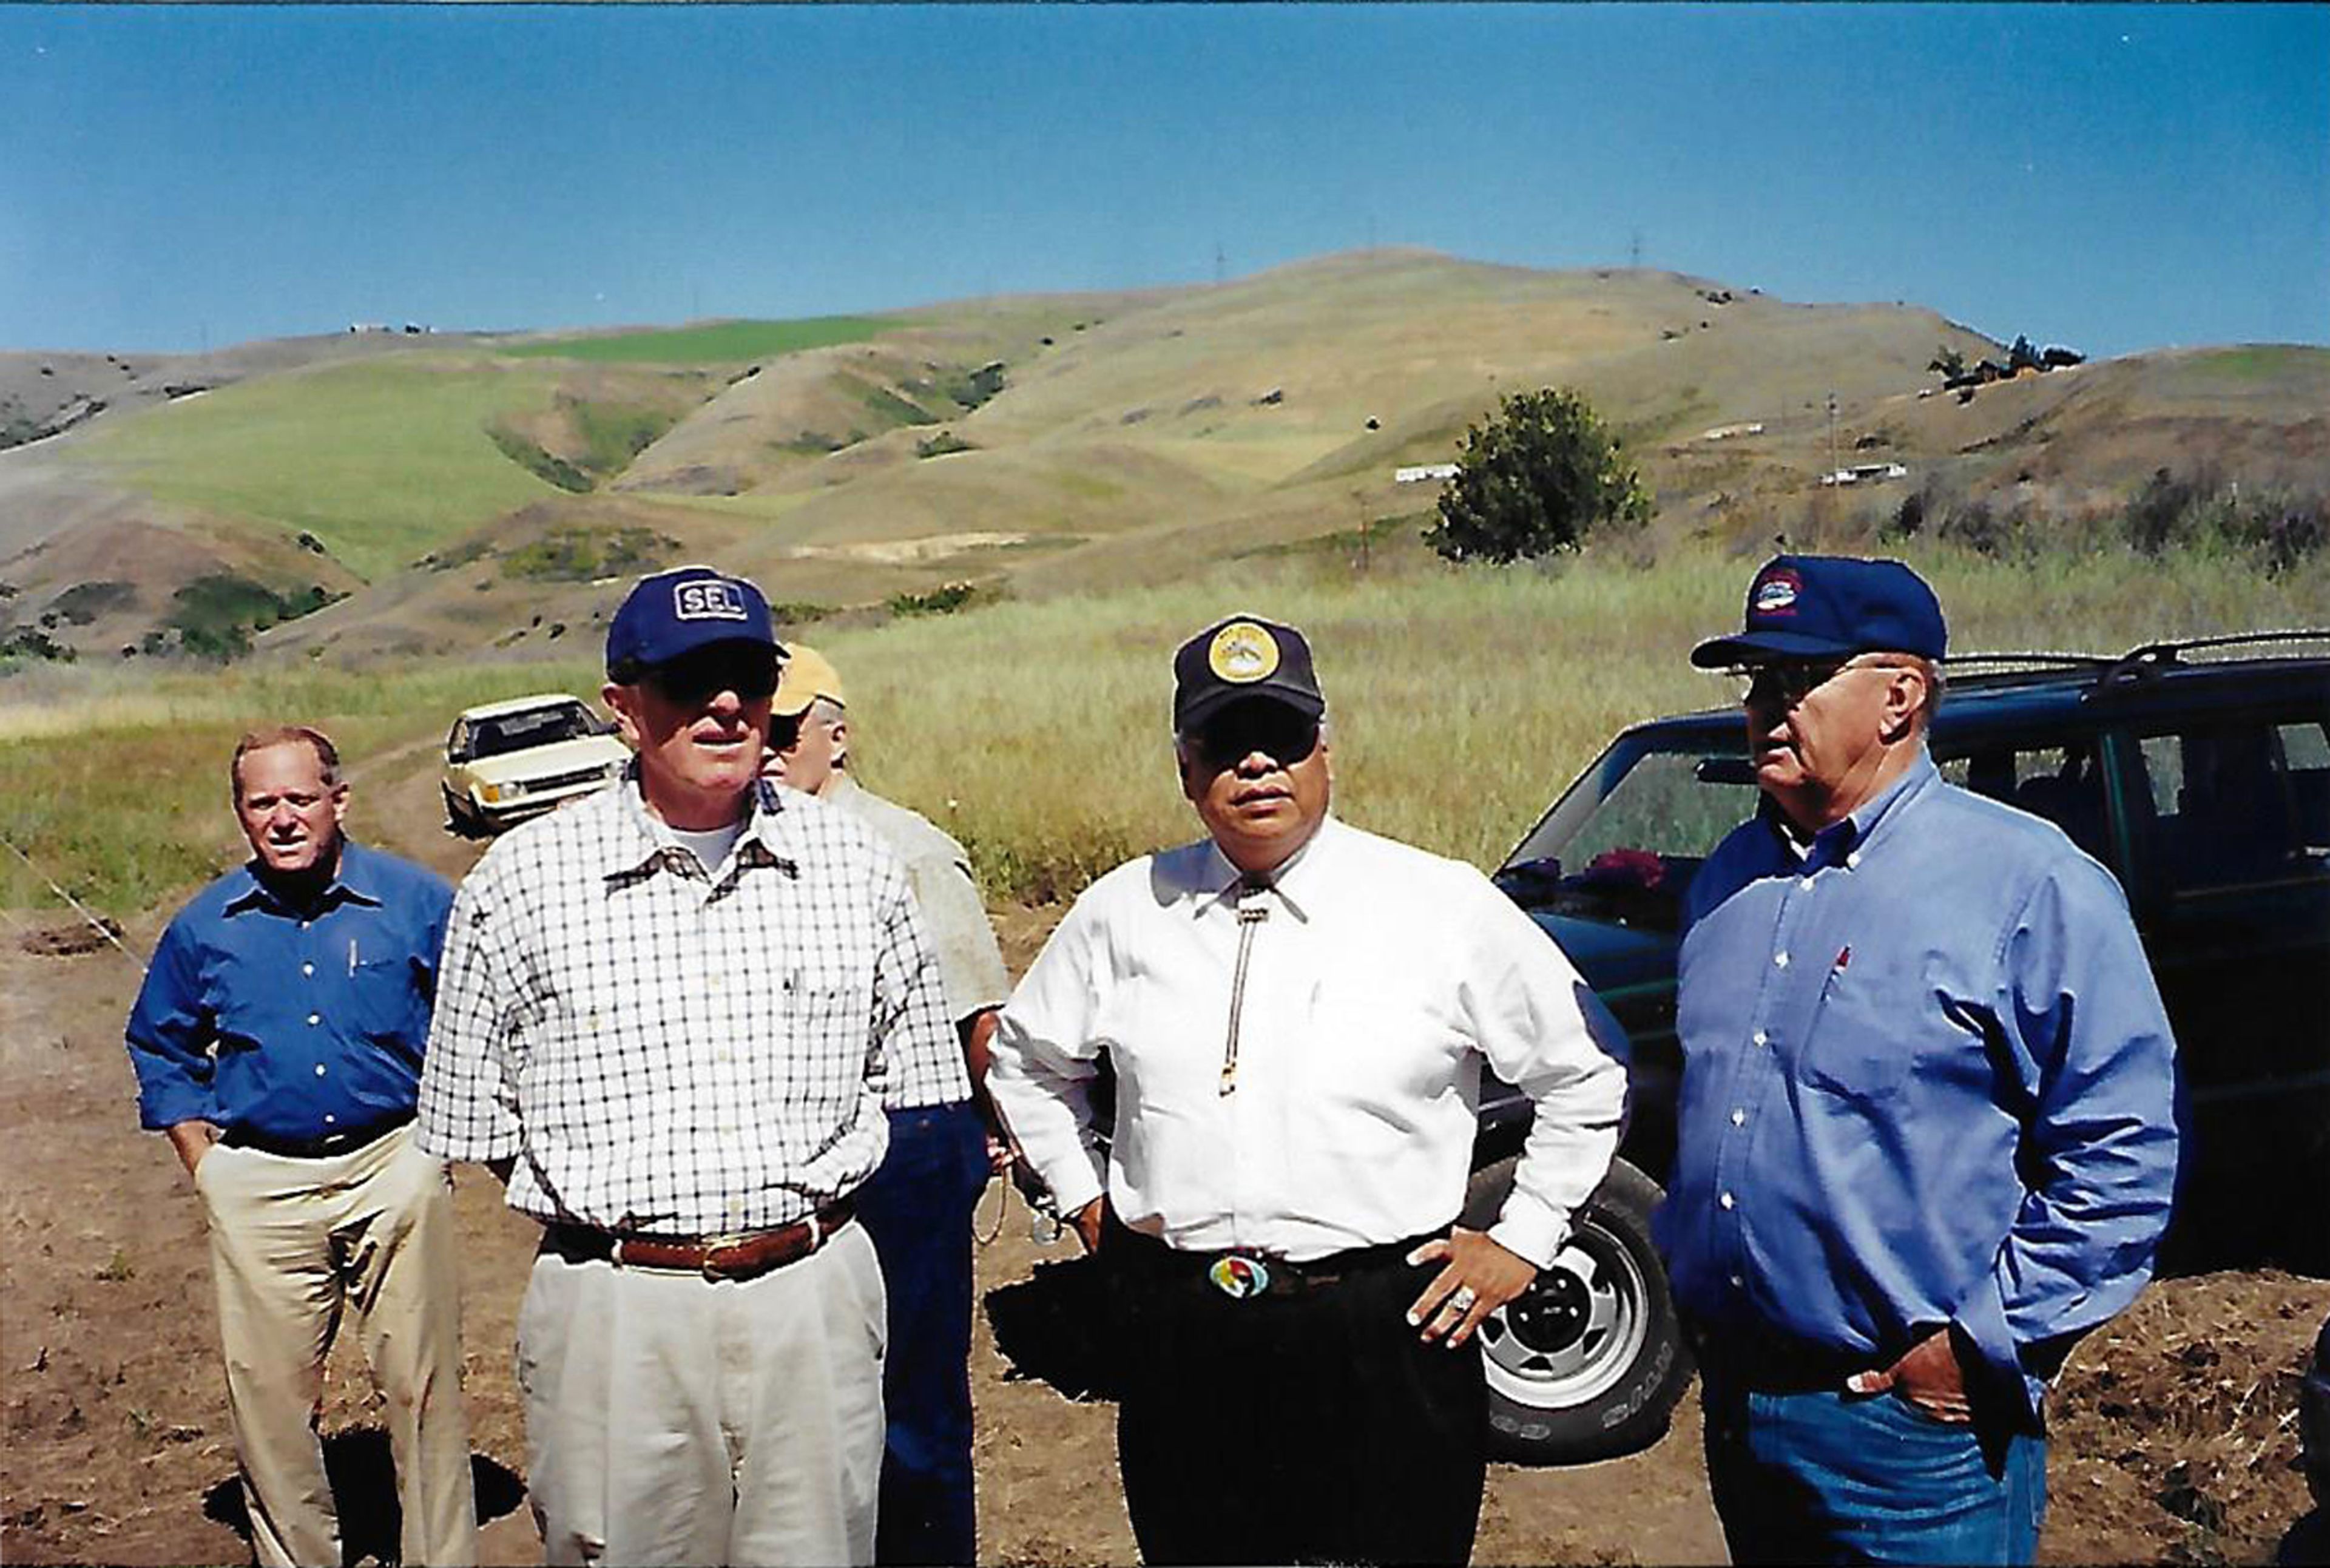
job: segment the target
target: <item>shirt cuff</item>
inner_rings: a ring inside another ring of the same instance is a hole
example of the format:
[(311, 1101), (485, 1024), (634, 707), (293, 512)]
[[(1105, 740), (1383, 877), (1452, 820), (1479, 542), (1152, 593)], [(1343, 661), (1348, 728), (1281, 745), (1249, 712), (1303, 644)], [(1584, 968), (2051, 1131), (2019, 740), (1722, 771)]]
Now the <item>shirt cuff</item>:
[(1551, 1266), (1570, 1230), (1568, 1217), (1517, 1186), (1509, 1195), (1500, 1218), (1486, 1232), (1491, 1239), (1539, 1269)]
[(223, 1125), (213, 1096), (192, 1085), (147, 1092), (140, 1096), (141, 1125), (146, 1131), (163, 1132), (175, 1126), (190, 1121), (204, 1121), (220, 1126)]
[(2041, 1411), (2045, 1389), (2044, 1380), (2027, 1375), (2022, 1364), (2017, 1345), (2006, 1318), (2005, 1305), (1995, 1271), (1986, 1274), (1958, 1308), (1952, 1321), (1982, 1360), (1984, 1379), (1996, 1390), (2020, 1399), (2023, 1413), (2035, 1419)]
[(1065, 1221), (1105, 1193), (1105, 1173), (1094, 1151), (1084, 1148), (1077, 1154), (1037, 1169), (1053, 1198), (1058, 1218)]

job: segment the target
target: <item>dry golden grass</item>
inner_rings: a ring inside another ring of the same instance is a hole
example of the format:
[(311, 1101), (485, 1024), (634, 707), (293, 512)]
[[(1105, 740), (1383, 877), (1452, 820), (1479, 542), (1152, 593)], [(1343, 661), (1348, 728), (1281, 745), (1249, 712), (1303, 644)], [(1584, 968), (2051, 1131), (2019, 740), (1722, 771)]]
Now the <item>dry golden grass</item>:
[[(1495, 863), (1618, 727), (1669, 711), (1728, 703), (1731, 688), (1686, 663), (1696, 640), (1735, 624), (1754, 559), (1688, 552), (1648, 570), (1594, 558), (1550, 569), (1454, 569), (1435, 562), (1412, 545), (1379, 547), (1363, 575), (1342, 551), (1312, 550), (1213, 565), (1146, 588), (989, 605), (964, 613), (814, 633), (849, 682), (861, 774), (869, 786), (924, 812), (964, 841), (991, 896), (1031, 900), (1065, 897), (1125, 857), (1193, 836), (1195, 821), (1179, 794), (1170, 751), (1170, 656), (1179, 641), (1220, 616), (1245, 610), (1304, 627), (1331, 704), (1338, 810), (1350, 821), (1487, 867)], [(315, 663), (153, 677), (149, 671), (76, 668), (14, 681), (0, 713), (0, 830), (109, 913), (150, 908), (206, 874), (219, 851), (216, 765), (241, 727), (296, 713), (332, 725), (355, 760), (432, 744), (460, 707), (545, 686), (587, 691), (598, 685), (593, 646), (555, 665), (412, 664), (382, 676), (346, 674)], [(2153, 563), (2121, 555), (2018, 565), (1932, 547), (1913, 555), (1944, 597), (1958, 649), (2122, 651), (2154, 639), (2330, 622), (2330, 565), (2268, 581), (2230, 559), (2188, 554)], [(0, 885), (0, 907), (48, 901), (36, 888)]]

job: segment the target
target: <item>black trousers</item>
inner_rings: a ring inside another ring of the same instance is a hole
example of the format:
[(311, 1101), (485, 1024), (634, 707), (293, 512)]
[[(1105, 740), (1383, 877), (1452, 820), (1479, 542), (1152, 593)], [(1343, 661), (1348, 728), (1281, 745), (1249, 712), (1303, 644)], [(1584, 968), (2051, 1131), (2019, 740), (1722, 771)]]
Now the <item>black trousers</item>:
[(1370, 1250), (1353, 1266), (1313, 1265), (1313, 1284), (1274, 1264), (1273, 1288), (1240, 1300), (1208, 1280), (1206, 1256), (1178, 1253), (1113, 1225), (1102, 1246), (1122, 1368), (1118, 1434), (1120, 1465), (1132, 1524), (1147, 1563), (1463, 1563), (1473, 1549), (1485, 1479), (1486, 1393), (1477, 1340), (1456, 1351), (1421, 1342), (1404, 1313), (1440, 1265), (1410, 1267), (1400, 1259), (1413, 1243)]

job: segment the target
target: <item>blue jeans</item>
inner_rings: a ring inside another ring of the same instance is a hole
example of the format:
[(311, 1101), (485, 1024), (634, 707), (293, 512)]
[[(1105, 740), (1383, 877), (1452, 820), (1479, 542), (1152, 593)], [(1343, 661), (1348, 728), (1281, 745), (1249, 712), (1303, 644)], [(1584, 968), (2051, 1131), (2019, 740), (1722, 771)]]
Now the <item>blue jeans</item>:
[(888, 1348), (883, 1377), (886, 1441), (881, 1477), (876, 1561), (886, 1564), (969, 1563), (977, 1556), (971, 1451), (972, 1422), (968, 1364), (971, 1326), (971, 1215), (989, 1178), (983, 1125), (970, 1102), (890, 1111), (890, 1145), (884, 1163), (857, 1195), (857, 1217), (875, 1242), (888, 1297)]
[(1727, 1385), (1719, 1372), (1710, 1368), (1704, 1401), (1708, 1466), (1714, 1499), (1734, 1563), (2029, 1563), (2033, 1558), (2045, 1503), (2044, 1438), (2022, 1431), (1982, 1436), (1975, 1426), (1946, 1424), (1918, 1411), (1895, 1394), (1855, 1395), (1840, 1391), (1761, 1394)]

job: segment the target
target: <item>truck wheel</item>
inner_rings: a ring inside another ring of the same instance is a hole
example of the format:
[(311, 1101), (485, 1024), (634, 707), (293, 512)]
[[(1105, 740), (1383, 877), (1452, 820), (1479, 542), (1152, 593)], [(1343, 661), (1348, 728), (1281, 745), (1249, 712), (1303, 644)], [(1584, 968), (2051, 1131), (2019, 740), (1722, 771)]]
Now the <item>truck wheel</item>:
[[(1488, 1386), (1492, 1449), (1501, 1457), (1532, 1465), (1578, 1463), (1637, 1451), (1661, 1438), (1693, 1373), (1662, 1266), (1650, 1239), (1649, 1215), (1662, 1190), (1632, 1164), (1620, 1159), (1578, 1215), (1560, 1253), (1522, 1296), (1482, 1322), (1480, 1334)], [(1471, 1178), (1462, 1223), (1484, 1230), (1494, 1220), (1512, 1185), (1518, 1155), (1479, 1169)]]

